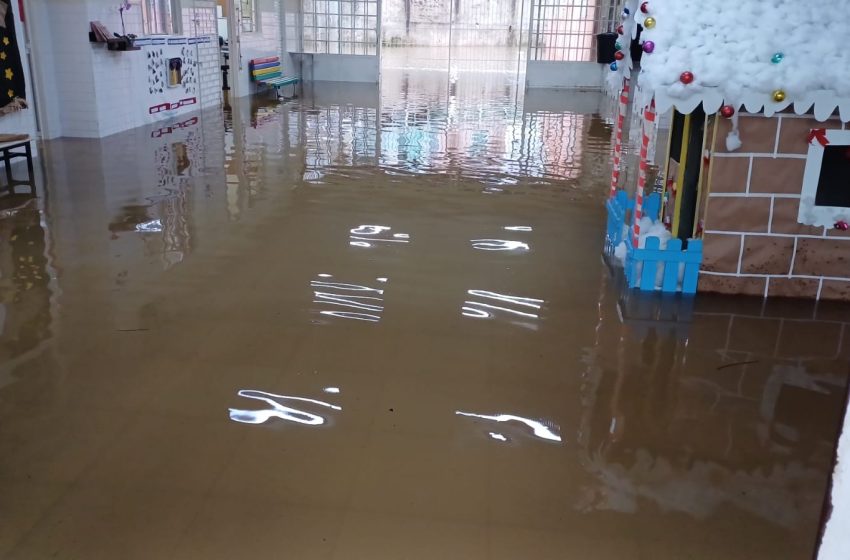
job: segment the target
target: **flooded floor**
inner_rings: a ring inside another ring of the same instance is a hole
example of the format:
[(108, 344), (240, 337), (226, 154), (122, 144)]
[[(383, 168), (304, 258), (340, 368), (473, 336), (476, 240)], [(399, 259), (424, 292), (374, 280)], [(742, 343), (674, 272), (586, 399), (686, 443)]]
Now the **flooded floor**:
[(225, 558), (362, 559), (743, 560), (810, 559), (817, 537), (850, 364), (850, 316), (846, 307), (700, 296), (695, 303), (625, 294), (601, 259), (610, 138), (598, 96), (524, 91), (515, 72), (418, 72), (385, 68), (383, 90), (318, 84), (295, 102), (244, 101), (225, 115), (207, 114), (98, 141), (65, 139), (49, 143), (44, 155), (44, 186), (38, 199), (4, 199), (0, 225), (0, 559), (202, 559)]

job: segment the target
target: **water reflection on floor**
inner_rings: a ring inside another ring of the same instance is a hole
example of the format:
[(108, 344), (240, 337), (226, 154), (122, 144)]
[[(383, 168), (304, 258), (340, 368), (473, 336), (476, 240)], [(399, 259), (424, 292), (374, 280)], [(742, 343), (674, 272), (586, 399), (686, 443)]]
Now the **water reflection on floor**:
[(622, 293), (599, 258), (610, 131), (597, 112), (601, 101), (588, 95), (524, 94), (510, 73), (458, 74), (453, 84), (422, 73), (396, 70), (380, 94), (366, 88), (318, 86), (300, 101), (239, 103), (224, 119), (213, 114), (116, 136), (102, 142), (65, 139), (47, 145), (45, 192), (38, 200), (5, 199), (0, 221), (0, 558), (321, 558), (746, 559), (809, 558), (815, 541), (850, 359), (847, 307), (699, 297), (695, 305)]

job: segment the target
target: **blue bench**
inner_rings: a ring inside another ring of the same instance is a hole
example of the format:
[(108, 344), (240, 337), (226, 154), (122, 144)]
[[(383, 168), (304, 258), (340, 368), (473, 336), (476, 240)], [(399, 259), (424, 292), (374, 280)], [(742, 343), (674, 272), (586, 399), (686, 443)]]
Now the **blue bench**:
[(249, 61), (249, 68), (251, 80), (256, 83), (274, 89), (278, 97), (282, 97), (280, 93), (280, 89), (287, 86), (294, 86), (300, 82), (300, 78), (293, 76), (283, 76), (282, 67), (278, 56), (254, 59)]

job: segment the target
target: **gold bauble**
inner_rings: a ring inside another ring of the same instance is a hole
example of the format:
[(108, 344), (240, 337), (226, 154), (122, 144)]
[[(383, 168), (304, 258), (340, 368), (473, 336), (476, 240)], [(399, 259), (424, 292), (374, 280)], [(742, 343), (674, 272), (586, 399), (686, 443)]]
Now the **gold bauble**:
[(783, 102), (786, 98), (786, 93), (782, 90), (775, 90), (772, 95), (773, 100), (778, 103)]
[(648, 29), (651, 29), (655, 27), (656, 23), (656, 21), (654, 17), (647, 17), (644, 21), (644, 22), (643, 26)]

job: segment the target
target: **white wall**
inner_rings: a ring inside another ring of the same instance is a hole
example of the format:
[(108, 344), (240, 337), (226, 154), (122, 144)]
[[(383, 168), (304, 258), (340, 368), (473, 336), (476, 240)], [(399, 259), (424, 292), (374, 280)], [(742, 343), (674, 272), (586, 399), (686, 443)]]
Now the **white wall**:
[[(34, 65), (40, 88), (39, 109), (46, 139), (62, 136), (98, 138), (146, 124), (152, 120), (173, 118), (174, 114), (165, 112), (149, 117), (147, 110), (150, 103), (148, 88), (138, 85), (146, 81), (147, 63), (145, 51), (109, 52), (104, 44), (91, 44), (88, 39), (89, 21), (100, 21), (111, 31), (122, 32), (117, 0), (28, 0), (28, 24), (34, 37)], [(182, 22), (185, 35), (211, 39), (197, 46), (198, 104), (185, 112), (220, 104), (221, 92), (217, 36), (215, 30), (215, 0), (182, 0)], [(134, 5), (125, 15), (126, 32), (142, 35), (141, 7)]]
[(846, 409), (842, 431), (838, 445), (837, 463), (832, 478), (831, 500), (832, 508), (831, 514), (827, 522), (817, 560), (847, 560), (850, 549), (850, 409)]
[(598, 90), (602, 87), (603, 77), (603, 70), (608, 69), (605, 65), (589, 62), (575, 62), (537, 61), (529, 60), (527, 64), (526, 75), (527, 88), (554, 88)]
[[(348, 82), (379, 83), (379, 56), (365, 55), (316, 54), (305, 57), (305, 77), (317, 81), (333, 81)], [(312, 65), (311, 70), (307, 69), (308, 64)]]

